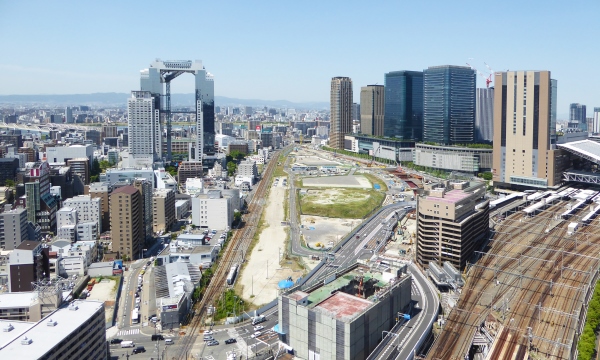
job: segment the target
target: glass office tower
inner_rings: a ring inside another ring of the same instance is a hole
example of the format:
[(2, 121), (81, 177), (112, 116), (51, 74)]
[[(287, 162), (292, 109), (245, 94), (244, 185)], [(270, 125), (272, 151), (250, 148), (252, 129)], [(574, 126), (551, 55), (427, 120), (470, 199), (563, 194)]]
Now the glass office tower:
[(475, 142), (474, 133), (475, 115), (476, 71), (468, 67), (446, 65), (431, 67), (423, 71), (423, 87), (424, 91), (423, 114), (423, 141), (449, 145), (471, 143)]
[(422, 141), (423, 115), (423, 72), (417, 71), (393, 71), (385, 74), (385, 104), (384, 127), (384, 135), (387, 136), (418, 141)]

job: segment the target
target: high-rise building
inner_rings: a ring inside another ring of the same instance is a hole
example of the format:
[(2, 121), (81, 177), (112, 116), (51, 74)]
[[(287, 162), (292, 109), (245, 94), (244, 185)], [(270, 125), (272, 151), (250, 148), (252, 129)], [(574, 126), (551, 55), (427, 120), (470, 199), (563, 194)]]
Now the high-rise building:
[(551, 114), (553, 94), (553, 88), (549, 71), (510, 71), (495, 73), (494, 115), (493, 174), (494, 185), (502, 187), (525, 188), (532, 187), (543, 188), (555, 186), (560, 183), (561, 151), (552, 149), (551, 140)]
[(134, 186), (125, 186), (114, 190), (110, 196), (110, 209), (111, 229), (112, 247), (113, 251), (118, 251), (121, 256), (125, 256), (130, 259), (140, 258), (144, 242), (143, 205), (143, 201), (141, 193)]
[(417, 246), (416, 259), (421, 266), (427, 267), (430, 261), (442, 266), (444, 262), (448, 261), (455, 267), (462, 270), (488, 233), (489, 223), (489, 200), (485, 199), (486, 190), (485, 183), (481, 182), (471, 183), (465, 181), (444, 186), (440, 184), (426, 184), (424, 195), (419, 197), (417, 212)]
[(361, 87), (360, 102), (361, 133), (366, 135), (383, 136), (384, 134), (384, 121), (385, 99), (385, 91), (383, 85), (369, 85), (365, 87)]
[(421, 141), (423, 130), (423, 72), (417, 71), (394, 71), (385, 74), (385, 103), (384, 132), (385, 136), (401, 138), (407, 140)]
[(64, 201), (64, 207), (68, 207), (77, 210), (77, 223), (90, 222), (97, 224), (98, 233), (97, 235), (103, 231), (102, 222), (102, 200), (99, 198), (94, 198), (90, 195), (79, 195)]
[[(183, 73), (192, 73), (195, 77), (196, 119), (196, 134), (202, 134), (202, 136), (198, 136), (195, 160), (201, 161), (202, 157), (198, 154), (214, 154), (215, 119), (214, 112), (214, 77), (205, 68), (200, 60), (193, 61), (163, 61), (158, 58), (155, 62), (151, 63), (149, 68), (141, 71), (140, 85), (142, 91), (147, 91), (151, 92), (153, 96), (159, 97), (165, 95), (163, 91), (163, 84), (168, 83), (177, 76)], [(163, 104), (162, 108), (164, 111), (169, 104)], [(155, 109), (161, 109), (160, 105)], [(170, 144), (170, 138), (166, 140)]]
[(330, 141), (329, 145), (333, 148), (338, 149), (344, 149), (344, 135), (352, 133), (352, 109), (353, 97), (352, 80), (348, 77), (334, 77), (331, 81), (330, 102), (331, 110)]
[(65, 122), (68, 123), (74, 123), (74, 121), (72, 109), (71, 107), (66, 107), (65, 110)]
[(111, 138), (119, 136), (118, 135), (118, 129), (116, 125), (110, 125), (104, 124), (102, 127), (102, 136), (103, 138), (107, 137)]
[[(10, 321), (2, 320), (0, 324), (4, 330), (3, 345), (0, 349), (0, 356), (4, 359), (94, 359), (107, 360), (106, 339), (106, 334), (103, 330), (105, 315), (104, 303), (100, 301), (88, 300), (77, 300), (50, 313), (47, 308), (54, 309), (56, 305), (53, 292), (47, 291), (48, 295), (41, 302), (37, 299), (29, 301), (27, 294), (20, 298), (25, 299), (19, 307), (6, 312), (12, 316), (22, 315), (26, 309), (32, 314), (46, 316), (43, 320), (35, 322)], [(36, 313), (38, 309), (42, 309), (42, 314)]]
[(155, 189), (153, 196), (153, 231), (157, 232), (161, 231), (168, 232), (175, 221), (175, 195), (174, 191), (167, 189)]
[(352, 105), (352, 120), (355, 121), (359, 121), (361, 120), (360, 115), (360, 104), (354, 103)]
[(445, 65), (430, 67), (423, 72), (424, 95), (423, 136), (423, 141), (449, 145), (472, 143), (474, 139), (475, 107), (476, 72), (469, 67)]
[(84, 184), (89, 184), (90, 180), (90, 173), (89, 158), (75, 158), (67, 160), (67, 165), (71, 167), (72, 173), (78, 176)]
[(475, 137), (475, 140), (479, 142), (489, 142), (493, 141), (493, 117), (494, 87), (489, 88), (477, 88), (476, 97)]
[(593, 126), (591, 132), (593, 132), (595, 134), (600, 133), (600, 107), (595, 107), (594, 110), (593, 122)]
[(587, 132), (586, 113), (586, 106), (578, 103), (570, 103), (570, 111), (569, 122), (568, 124), (569, 128), (577, 128)]
[(11, 157), (7, 158), (0, 158), (0, 185), (4, 186), (7, 180), (15, 182), (17, 173), (17, 169), (19, 168), (19, 159)]
[(157, 101), (153, 95), (148, 91), (132, 91), (131, 96), (128, 100), (128, 137), (130, 158), (130, 165), (139, 166), (151, 166), (155, 160), (159, 160), (162, 156), (161, 135), (162, 137), (160, 122), (159, 108), (156, 103)]
[(50, 115), (50, 119), (49, 122), (52, 123), (62, 124), (63, 122), (63, 115)]
[(27, 210), (23, 208), (19, 208), (12, 210), (0, 213), (0, 248), (3, 250), (12, 250), (18, 247), (20, 243), (28, 239), (27, 234)]
[(150, 238), (152, 236), (153, 220), (153, 186), (152, 181), (144, 178), (135, 178), (132, 184), (142, 195), (144, 235), (146, 239)]
[(40, 242), (27, 240), (20, 243), (9, 255), (9, 292), (25, 292), (34, 290), (34, 283), (40, 281), (50, 279), (49, 252), (49, 248)]
[(102, 223), (100, 227), (101, 231), (106, 231), (110, 230), (110, 219), (109, 196), (112, 191), (112, 185), (108, 182), (98, 182), (92, 183), (88, 186), (86, 186), (86, 195), (88, 195), (93, 199), (100, 199), (101, 207), (102, 219)]

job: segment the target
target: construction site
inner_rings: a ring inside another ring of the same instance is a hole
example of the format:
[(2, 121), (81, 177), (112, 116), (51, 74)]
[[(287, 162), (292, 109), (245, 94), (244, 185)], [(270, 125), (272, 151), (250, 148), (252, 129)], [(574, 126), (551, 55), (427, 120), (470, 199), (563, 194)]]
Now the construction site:
[(587, 310), (598, 276), (600, 248), (600, 221), (596, 216), (600, 211), (600, 192), (570, 188), (563, 188), (558, 190), (534, 193), (521, 193), (490, 205), (491, 219), (494, 223), (492, 234), (482, 249), (476, 252), (476, 258), (467, 268), (466, 281), (456, 306), (441, 320), (442, 330), (427, 354), (427, 359), (514, 359), (577, 359), (577, 343), (584, 326)]

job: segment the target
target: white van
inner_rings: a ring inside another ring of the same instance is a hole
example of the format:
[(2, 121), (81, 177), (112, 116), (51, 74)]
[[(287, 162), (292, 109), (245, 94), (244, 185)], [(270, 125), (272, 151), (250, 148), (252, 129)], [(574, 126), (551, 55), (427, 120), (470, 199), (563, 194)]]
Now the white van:
[(121, 347), (124, 348), (130, 348), (135, 347), (135, 343), (134, 345), (133, 341), (122, 341), (121, 343)]

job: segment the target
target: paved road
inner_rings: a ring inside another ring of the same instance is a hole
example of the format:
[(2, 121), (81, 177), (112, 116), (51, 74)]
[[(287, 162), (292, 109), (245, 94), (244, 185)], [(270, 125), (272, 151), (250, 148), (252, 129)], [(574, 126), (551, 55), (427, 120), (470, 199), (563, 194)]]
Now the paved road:
[(355, 235), (342, 246), (334, 249), (330, 254), (327, 264), (321, 267), (312, 277), (310, 281), (315, 281), (322, 278), (327, 274), (354, 263), (360, 257), (369, 256), (383, 247), (390, 236), (392, 229), (386, 224), (391, 224), (395, 221), (402, 218), (408, 210), (403, 208), (410, 206), (411, 208), (417, 205), (415, 202), (398, 202), (383, 209), (369, 221), (359, 226)]
[(414, 359), (417, 349), (418, 342), (423, 334), (431, 329), (431, 323), (437, 318), (439, 303), (436, 291), (432, 285), (414, 264), (410, 264), (409, 269), (413, 277), (412, 292), (413, 306), (410, 320), (402, 323), (392, 329), (392, 335), (386, 334), (382, 341), (367, 359), (394, 360), (399, 360)]

